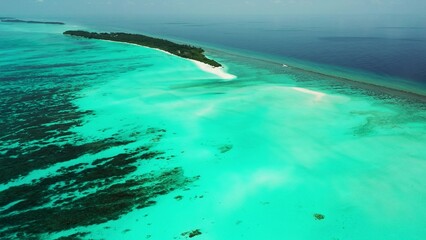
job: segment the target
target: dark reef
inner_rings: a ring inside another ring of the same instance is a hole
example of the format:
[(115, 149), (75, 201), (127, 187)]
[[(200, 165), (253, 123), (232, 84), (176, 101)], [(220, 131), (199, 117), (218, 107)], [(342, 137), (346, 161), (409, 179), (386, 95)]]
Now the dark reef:
[(130, 43), (148, 47), (160, 49), (170, 53), (184, 58), (196, 60), (210, 65), (214, 67), (220, 67), (221, 64), (211, 59), (207, 58), (204, 54), (204, 49), (184, 44), (179, 44), (166, 40), (137, 34), (121, 33), (99, 33), (83, 31), (67, 31), (63, 34), (68, 35), (82, 37), (90, 39), (94, 39), (107, 40), (118, 42)]
[[(82, 111), (74, 104), (80, 90), (99, 81), (99, 75), (81, 71), (74, 75), (75, 68), (62, 67), (64, 71), (48, 71), (44, 65), (10, 65), (0, 73), (0, 111), (0, 184), (13, 184), (9, 187), (0, 190), (0, 239), (39, 239), (46, 235), (85, 226), (104, 223), (116, 219), (133, 210), (149, 207), (156, 204), (156, 197), (170, 193), (175, 190), (189, 188), (198, 177), (186, 177), (182, 168), (167, 165), (175, 156), (159, 149), (158, 144), (167, 133), (166, 129), (149, 126), (129, 132), (116, 132), (105, 138), (85, 139), (73, 131), (97, 113), (89, 111)], [(34, 170), (43, 170), (61, 163), (57, 171), (28, 182), (19, 182), (20, 178), (27, 176)], [(96, 157), (93, 155), (108, 149), (118, 147), (126, 148), (128, 144), (133, 144), (141, 139), (145, 139), (144, 143), (108, 157)], [(162, 166), (143, 173), (136, 173), (148, 161), (156, 161)], [(59, 239), (84, 239), (88, 233), (76, 233)], [(80, 160), (81, 156), (91, 156), (90, 160)]]
[(322, 214), (317, 213), (315, 214), (314, 215), (315, 220), (324, 220), (325, 218), (326, 217)]
[(181, 234), (182, 236), (192, 238), (202, 234), (203, 233), (199, 230), (201, 229), (196, 229), (196, 230), (185, 232)]
[(11, 18), (0, 18), (1, 22), (18, 23), (38, 24), (43, 24), (60, 25), (64, 25), (66, 24), (62, 22), (58, 22), (42, 21), (35, 21), (23, 20)]

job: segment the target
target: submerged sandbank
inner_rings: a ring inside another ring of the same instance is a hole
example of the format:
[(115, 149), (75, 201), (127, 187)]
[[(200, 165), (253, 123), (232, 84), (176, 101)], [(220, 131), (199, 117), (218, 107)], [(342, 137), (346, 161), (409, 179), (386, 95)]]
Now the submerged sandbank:
[(321, 78), (326, 77), (342, 83), (348, 84), (348, 86), (352, 86), (400, 97), (413, 99), (417, 101), (426, 102), (426, 88), (419, 83), (417, 83), (404, 79), (392, 76), (384, 76), (362, 70), (352, 69), (316, 63), (284, 56), (277, 56), (253, 51), (230, 48), (221, 48), (214, 46), (203, 46), (212, 54), (221, 56), (226, 55), (238, 58), (249, 59), (247, 60), (281, 68), (286, 72), (290, 72), (305, 74), (316, 75)]
[(296, 87), (292, 87), (293, 90), (304, 93), (309, 94), (315, 96), (315, 100), (318, 101), (319, 101), (327, 94), (320, 92), (311, 90), (304, 88)]

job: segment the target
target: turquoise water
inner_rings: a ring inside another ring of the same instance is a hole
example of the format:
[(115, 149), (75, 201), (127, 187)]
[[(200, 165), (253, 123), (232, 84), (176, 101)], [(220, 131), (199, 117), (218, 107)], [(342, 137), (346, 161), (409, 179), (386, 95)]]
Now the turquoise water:
[(0, 187), (0, 237), (7, 239), (58, 239), (64, 236), (85, 239), (279, 239), (425, 239), (426, 185), (423, 175), (426, 168), (426, 104), (420, 100), (406, 95), (392, 95), (373, 89), (360, 88), (356, 84), (314, 73), (222, 52), (208, 52), (209, 56), (224, 64), (228, 72), (238, 77), (230, 81), (200, 70), (194, 63), (156, 50), (126, 44), (87, 40), (63, 36), (60, 32), (71, 27), (0, 24), (1, 123), (2, 127), (0, 153), (1, 170)]

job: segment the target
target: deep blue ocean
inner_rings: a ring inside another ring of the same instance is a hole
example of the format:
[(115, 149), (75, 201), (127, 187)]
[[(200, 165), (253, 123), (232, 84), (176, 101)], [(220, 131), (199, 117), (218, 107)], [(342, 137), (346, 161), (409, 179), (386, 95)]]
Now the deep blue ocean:
[(426, 17), (421, 16), (393, 15), (376, 16), (368, 15), (355, 15), (351, 16), (337, 15), (335, 16), (260, 16), (230, 17), (173, 17), (165, 18), (149, 17), (105, 19), (99, 18), (88, 18), (72, 19), (72, 21), (88, 24), (106, 31), (111, 31), (113, 25), (118, 30), (136, 31), (159, 36), (164, 36), (209, 46), (239, 51), (248, 51), (261, 54), (267, 57), (301, 60), (310, 63), (336, 67), (369, 73), (384, 77), (398, 78), (420, 88), (426, 88)]

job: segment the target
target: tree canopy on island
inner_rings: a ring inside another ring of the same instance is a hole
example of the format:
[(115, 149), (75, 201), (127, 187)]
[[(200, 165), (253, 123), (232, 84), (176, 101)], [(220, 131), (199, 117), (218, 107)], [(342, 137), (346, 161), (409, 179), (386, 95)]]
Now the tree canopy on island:
[(21, 23), (38, 24), (43, 24), (60, 25), (64, 25), (66, 24), (62, 22), (58, 22), (42, 21), (30, 21), (17, 19), (5, 17), (2, 17), (0, 18), (1, 22), (14, 23)]
[(163, 39), (155, 38), (143, 35), (138, 34), (122, 33), (118, 32), (114, 33), (99, 33), (93, 32), (83, 31), (77, 30), (79, 31), (67, 31), (63, 34), (68, 35), (82, 37), (90, 39), (95, 39), (108, 40), (112, 41), (130, 43), (148, 47), (160, 49), (170, 53), (184, 58), (196, 60), (210, 65), (214, 67), (220, 67), (221, 64), (213, 60), (206, 57), (202, 48), (192, 46), (184, 44), (179, 44)]

